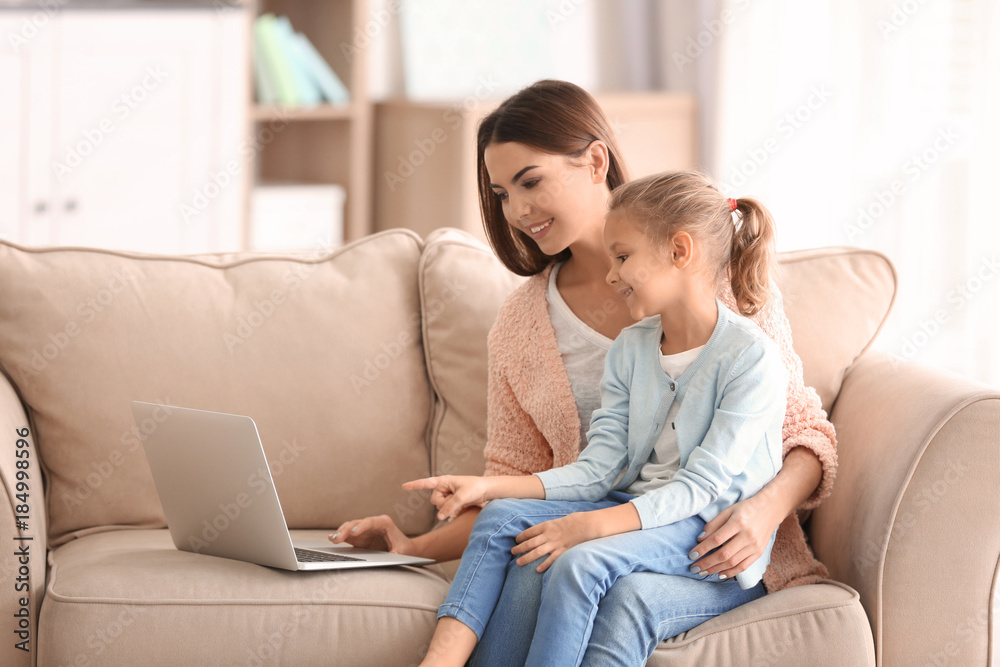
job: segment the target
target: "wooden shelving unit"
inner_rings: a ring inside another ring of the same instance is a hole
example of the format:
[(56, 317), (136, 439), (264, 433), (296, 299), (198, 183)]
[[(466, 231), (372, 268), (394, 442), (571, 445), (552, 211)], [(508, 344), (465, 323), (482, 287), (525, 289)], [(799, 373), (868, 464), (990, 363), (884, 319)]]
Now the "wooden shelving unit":
[[(376, 180), (373, 218), (375, 231), (404, 225), (423, 236), (442, 226), (459, 227), (485, 240), (479, 209), (476, 163), (476, 134), (478, 122), (496, 107), (500, 100), (484, 101), (470, 109), (465, 105), (401, 100), (383, 101), (375, 105), (376, 145), (374, 153)], [(638, 93), (600, 94), (595, 97), (613, 125), (633, 178), (666, 170), (698, 168), (696, 123), (697, 113), (694, 97), (685, 93)]]
[(258, 183), (283, 182), (338, 184), (347, 189), (344, 229), (345, 242), (356, 239), (371, 233), (372, 108), (367, 91), (368, 51), (353, 41), (369, 17), (369, 0), (258, 0), (255, 4), (255, 16), (264, 13), (287, 16), (295, 30), (305, 34), (349, 90), (351, 103), (338, 106), (327, 104), (309, 108), (292, 108), (258, 105), (251, 97), (249, 116), (253, 136), (260, 136), (264, 127), (281, 128), (266, 134), (270, 139), (257, 154), (255, 175), (247, 191), (247, 222), (243, 241), (248, 248), (252, 232), (249, 201), (251, 188)]

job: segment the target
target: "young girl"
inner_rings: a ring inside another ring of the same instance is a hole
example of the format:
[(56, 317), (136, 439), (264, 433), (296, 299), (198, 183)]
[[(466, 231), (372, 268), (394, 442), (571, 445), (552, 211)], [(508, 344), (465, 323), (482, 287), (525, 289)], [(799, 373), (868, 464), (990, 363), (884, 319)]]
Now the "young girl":
[[(720, 280), (731, 280), (740, 311), (754, 315), (770, 295), (773, 225), (770, 214), (753, 199), (727, 200), (700, 174), (675, 171), (624, 184), (612, 192), (604, 235), (612, 266), (606, 281), (620, 292), (637, 324), (623, 330), (608, 352), (601, 387), (601, 408), (594, 413), (586, 448), (575, 463), (526, 476), (428, 478), (405, 484), (404, 489), (430, 489), (441, 518), (452, 518), (469, 506), (500, 498), (538, 499), (491, 501), (479, 516), (448, 597), (438, 612), (440, 620), (424, 664), (464, 664), (494, 611), (513, 556), (521, 566), (544, 558), (537, 570), (546, 572), (537, 622), (526, 665), (578, 665), (582, 661), (600, 599), (619, 577), (642, 571), (702, 578), (713, 576), (690, 565), (689, 548), (718, 513), (763, 488), (781, 467), (781, 437), (787, 377), (777, 346), (750, 320), (729, 310), (716, 296)], [(764, 554), (735, 578), (743, 589), (757, 585), (769, 561), (773, 533)]]

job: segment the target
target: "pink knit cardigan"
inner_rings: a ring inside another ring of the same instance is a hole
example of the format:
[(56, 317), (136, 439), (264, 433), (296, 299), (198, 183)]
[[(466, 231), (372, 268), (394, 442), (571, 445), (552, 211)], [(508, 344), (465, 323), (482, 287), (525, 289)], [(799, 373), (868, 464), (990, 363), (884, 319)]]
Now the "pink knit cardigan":
[[(489, 353), (487, 440), (485, 450), (487, 475), (526, 475), (574, 462), (579, 454), (580, 421), (548, 313), (546, 295), (550, 267), (518, 287), (503, 304), (488, 339)], [(822, 482), (800, 509), (812, 509), (830, 494), (837, 468), (835, 432), (814, 389), (804, 386), (801, 360), (793, 349), (789, 323), (782, 309), (772, 304), (752, 319), (780, 345), (789, 375), (786, 418), (783, 427), (783, 454), (800, 445), (814, 452), (822, 464)], [(769, 593), (791, 586), (815, 582), (829, 575), (825, 567), (813, 557), (795, 512), (780, 524), (764, 582)], [(718, 296), (731, 310), (737, 310), (732, 294), (727, 285)]]

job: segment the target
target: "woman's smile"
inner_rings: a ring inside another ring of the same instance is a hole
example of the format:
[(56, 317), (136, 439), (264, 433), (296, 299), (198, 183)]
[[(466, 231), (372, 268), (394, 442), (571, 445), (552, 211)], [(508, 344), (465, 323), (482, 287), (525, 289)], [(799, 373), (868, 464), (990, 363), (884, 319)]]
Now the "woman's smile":
[(550, 218), (538, 224), (530, 225), (527, 228), (533, 238), (539, 239), (544, 236), (554, 220), (554, 218)]

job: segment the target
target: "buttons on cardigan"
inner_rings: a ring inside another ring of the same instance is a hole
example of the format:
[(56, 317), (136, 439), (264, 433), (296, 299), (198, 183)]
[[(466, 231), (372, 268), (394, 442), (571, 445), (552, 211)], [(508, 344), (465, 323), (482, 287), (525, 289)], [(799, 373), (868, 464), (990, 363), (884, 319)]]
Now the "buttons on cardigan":
[(669, 386), (671, 391), (675, 391), (675, 387), (676, 387), (674, 382), (671, 382)]

